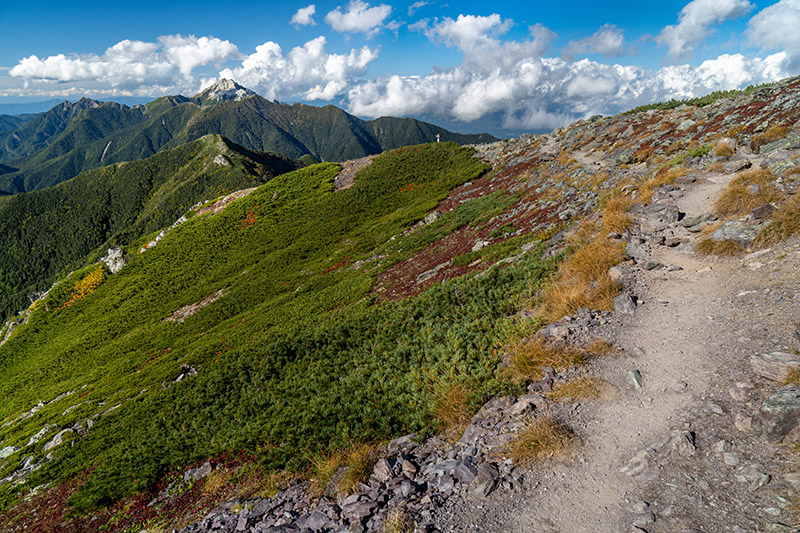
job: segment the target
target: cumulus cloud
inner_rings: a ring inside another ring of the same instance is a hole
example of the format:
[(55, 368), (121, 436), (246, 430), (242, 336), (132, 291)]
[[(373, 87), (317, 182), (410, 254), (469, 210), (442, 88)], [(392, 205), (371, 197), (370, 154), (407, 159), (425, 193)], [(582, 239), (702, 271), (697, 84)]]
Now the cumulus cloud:
[(316, 6), (312, 4), (306, 7), (300, 8), (292, 17), (290, 23), (299, 26), (316, 25), (315, 21), (313, 20), (313, 16), (316, 11)]
[(668, 47), (668, 55), (674, 59), (685, 58), (692, 53), (694, 46), (698, 45), (713, 32), (712, 25), (718, 23), (744, 15), (754, 7), (746, 0), (693, 0), (680, 11), (678, 24), (664, 27), (655, 40), (660, 44)]
[(323, 35), (294, 48), (285, 54), (277, 43), (270, 41), (258, 46), (255, 52), (244, 59), (239, 67), (221, 70), (220, 77), (231, 78), (270, 99), (292, 97), (301, 97), (308, 100), (330, 100), (343, 93), (352, 82), (366, 71), (368, 64), (378, 58), (378, 49), (366, 47), (351, 50), (348, 54), (330, 54), (325, 51), (326, 39)]
[(750, 43), (761, 48), (783, 50), (789, 55), (791, 73), (796, 75), (800, 70), (800, 22), (800, 0), (782, 0), (758, 12), (748, 23), (747, 35)]
[[(325, 17), (325, 22), (329, 24), (334, 30), (343, 33), (353, 33), (362, 32), (370, 36), (374, 35), (384, 27), (384, 22), (389, 16), (392, 10), (391, 6), (384, 4), (372, 7), (367, 3), (360, 0), (351, 0), (347, 7), (346, 11), (342, 11), (342, 5), (329, 12)], [(389, 29), (394, 29), (397, 24), (391, 24)]]
[(533, 39), (518, 41), (501, 41), (500, 37), (508, 32), (514, 22), (510, 19), (503, 20), (497, 13), (489, 16), (459, 15), (456, 19), (446, 17), (440, 21), (436, 18), (432, 24), (425, 19), (411, 28), (422, 32), (433, 42), (457, 48), (463, 53), (465, 63), (478, 70), (492, 69), (501, 66), (509, 67), (524, 58), (538, 57), (547, 51), (557, 35), (539, 23), (528, 28)]
[(420, 9), (420, 8), (430, 4), (430, 2), (420, 0), (413, 3), (408, 9), (408, 14), (409, 16), (413, 16), (416, 11)]
[(42, 59), (34, 55), (24, 58), (9, 71), (9, 75), (31, 81), (63, 82), (96, 81), (107, 84), (115, 89), (132, 89), (145, 86), (172, 87), (185, 87), (196, 83), (191, 73), (197, 66), (220, 63), (240, 56), (237, 47), (232, 43), (212, 37), (202, 37), (175, 35), (160, 36), (157, 42), (146, 42), (126, 39), (110, 47), (102, 54), (70, 55), (60, 54)]
[(589, 53), (594, 54), (602, 54), (607, 57), (617, 57), (625, 54), (625, 44), (623, 31), (610, 24), (605, 24), (595, 33), (588, 37), (568, 43), (565, 48), (565, 55), (570, 56)]
[(499, 42), (499, 38), (511, 24), (494, 15), (489, 17), (462, 17), (427, 23), (421, 28), (432, 41), (458, 47), (464, 54), (463, 62), (455, 67), (435, 70), (427, 76), (390, 76), (364, 82), (351, 88), (347, 94), (350, 112), (371, 118), (383, 115), (414, 115), (468, 122), (489, 116), (500, 116), (505, 129), (548, 129), (599, 113), (615, 113), (645, 103), (673, 98), (686, 98), (718, 90), (779, 79), (785, 75), (787, 56), (782, 52), (763, 58), (749, 58), (740, 54), (720, 56), (697, 65), (667, 66), (655, 72), (634, 66), (610, 65), (585, 59), (579, 61), (541, 56), (556, 35), (540, 25), (530, 28), (533, 40)]

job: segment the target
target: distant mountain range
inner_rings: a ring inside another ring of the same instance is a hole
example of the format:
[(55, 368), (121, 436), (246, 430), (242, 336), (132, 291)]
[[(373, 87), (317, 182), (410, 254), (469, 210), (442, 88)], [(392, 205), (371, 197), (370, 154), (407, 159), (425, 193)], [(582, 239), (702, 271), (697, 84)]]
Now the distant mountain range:
[(140, 159), (210, 134), (219, 134), (248, 149), (276, 153), (307, 162), (348, 160), (403, 146), (435, 141), (438, 134), (441, 140), (467, 144), (497, 140), (489, 134), (462, 135), (412, 118), (383, 117), (368, 121), (360, 119), (335, 106), (316, 107), (303, 104), (288, 105), (267, 100), (230, 80), (221, 80), (193, 97), (164, 96), (146, 104), (131, 107), (111, 102), (101, 102), (85, 98), (74, 103), (64, 102), (30, 120), (2, 116), (11, 128), (17, 121), (18, 127), (0, 132), (0, 194), (12, 194), (45, 188), (71, 178), (84, 171), (112, 163)]

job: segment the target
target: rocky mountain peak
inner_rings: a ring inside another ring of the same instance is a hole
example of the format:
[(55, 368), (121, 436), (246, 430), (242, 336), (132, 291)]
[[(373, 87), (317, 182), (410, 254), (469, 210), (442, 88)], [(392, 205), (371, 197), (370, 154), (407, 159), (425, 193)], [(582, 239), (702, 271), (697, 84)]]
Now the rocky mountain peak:
[(202, 100), (223, 101), (238, 101), (250, 96), (256, 95), (256, 93), (242, 86), (230, 79), (223, 78), (217, 81), (212, 85), (200, 92), (196, 97)]

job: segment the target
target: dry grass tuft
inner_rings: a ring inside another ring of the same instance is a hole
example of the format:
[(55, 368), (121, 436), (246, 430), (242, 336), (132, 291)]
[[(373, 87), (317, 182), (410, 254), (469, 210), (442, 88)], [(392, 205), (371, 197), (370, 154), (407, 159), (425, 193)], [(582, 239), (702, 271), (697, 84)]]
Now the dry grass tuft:
[(347, 469), (337, 485), (337, 488), (340, 493), (345, 493), (349, 494), (354, 492), (358, 489), (359, 483), (367, 481), (372, 471), (376, 458), (377, 447), (373, 444), (359, 443), (351, 446), (346, 455), (346, 465)]
[(740, 244), (734, 241), (727, 240), (717, 241), (710, 238), (697, 241), (696, 250), (703, 255), (732, 256), (741, 254), (744, 250)]
[(655, 151), (655, 148), (651, 147), (644, 147), (637, 150), (632, 156), (632, 161), (635, 163), (640, 163), (647, 162)]
[(413, 533), (414, 529), (414, 524), (402, 509), (398, 508), (389, 513), (383, 527), (383, 533)]
[(753, 137), (750, 144), (751, 150), (756, 154), (760, 152), (760, 147), (775, 141), (785, 138), (788, 134), (789, 128), (784, 125), (775, 125), (766, 130), (765, 132)]
[[(758, 169), (744, 172), (731, 181), (727, 188), (721, 194), (715, 203), (715, 211), (718, 216), (723, 217), (743, 216), (761, 205), (779, 200), (780, 196), (775, 187), (775, 179), (772, 173), (767, 169)], [(758, 186), (758, 192), (754, 194), (747, 191), (748, 186)]]
[(221, 470), (215, 470), (206, 477), (203, 487), (204, 492), (213, 494), (221, 490), (227, 483), (231, 473)]
[(563, 400), (568, 398), (573, 399), (592, 399), (609, 398), (613, 397), (616, 390), (611, 384), (604, 380), (598, 378), (587, 376), (583, 376), (564, 383), (557, 385), (553, 391), (547, 396), (552, 400), (557, 401)]
[(706, 170), (709, 172), (720, 173), (724, 172), (724, 164), (721, 162), (716, 162), (709, 165)]
[(632, 201), (629, 197), (623, 196), (617, 196), (607, 201), (603, 209), (602, 220), (602, 233), (606, 234), (611, 233), (621, 233), (630, 228), (632, 221), (629, 213), (632, 206)]
[(763, 247), (772, 245), (800, 232), (800, 195), (795, 195), (778, 208), (779, 209), (772, 213), (769, 224), (761, 229), (754, 242), (754, 246), (759, 247)]
[(323, 495), (331, 481), (344, 462), (344, 455), (340, 452), (320, 452), (309, 454), (308, 458), (312, 464), (311, 485), (309, 491), (312, 497), (319, 497)]
[(800, 386), (800, 369), (796, 368), (790, 368), (784, 380), (783, 381), (782, 385), (792, 384)]
[(556, 346), (546, 341), (541, 336), (535, 336), (525, 341), (513, 343), (508, 347), (511, 355), (508, 370), (512, 378), (534, 380), (542, 377), (541, 366), (547, 366), (557, 369), (569, 366), (583, 364), (586, 360), (587, 355), (584, 351), (568, 346), (562, 347)]
[(604, 340), (599, 339), (595, 339), (588, 344), (584, 350), (584, 352), (590, 355), (608, 355), (615, 354), (619, 353), (619, 349), (612, 344)]
[(665, 166), (657, 170), (651, 178), (643, 184), (640, 189), (638, 199), (639, 203), (649, 203), (652, 199), (653, 194), (657, 188), (675, 183), (677, 179), (688, 173), (685, 168)]
[(556, 320), (573, 313), (580, 308), (610, 310), (613, 306), (613, 298), (618, 294), (619, 286), (608, 275), (608, 269), (620, 262), (624, 249), (624, 244), (611, 242), (602, 236), (577, 249), (561, 266), (555, 280), (544, 292), (540, 312), (545, 318)]
[(346, 467), (336, 483), (335, 489), (338, 494), (348, 494), (354, 492), (358, 487), (359, 483), (367, 480), (372, 471), (376, 456), (377, 446), (367, 443), (352, 443), (347, 451), (325, 452), (308, 455), (312, 465), (312, 481), (309, 491), (313, 497), (319, 497), (323, 495), (341, 467)]
[(517, 465), (525, 467), (529, 466), (534, 462), (567, 455), (573, 443), (574, 435), (570, 430), (549, 416), (541, 416), (526, 426), (516, 439), (505, 448), (506, 455), (514, 460)]
[(714, 147), (713, 152), (715, 156), (722, 157), (726, 157), (734, 155), (734, 150), (729, 142), (720, 142)]
[(471, 420), (472, 414), (468, 406), (468, 398), (471, 391), (467, 386), (462, 383), (452, 383), (448, 385), (441, 387), (435, 396), (437, 397), (434, 409), (434, 415), (439, 424), (439, 426), (445, 435), (453, 437), (462, 434)]

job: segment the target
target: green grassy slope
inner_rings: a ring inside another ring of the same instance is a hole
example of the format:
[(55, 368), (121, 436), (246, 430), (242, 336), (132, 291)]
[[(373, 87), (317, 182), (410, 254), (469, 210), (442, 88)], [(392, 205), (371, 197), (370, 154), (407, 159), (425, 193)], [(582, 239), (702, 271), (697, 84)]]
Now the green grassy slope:
[[(429, 427), (438, 391), (455, 379), (478, 383), (478, 396), (485, 396), (500, 365), (492, 350), (515, 307), (518, 291), (535, 290), (548, 266), (529, 263), (493, 270), (481, 277), (438, 284), (418, 298), (376, 306), (371, 295), (376, 275), (389, 265), (372, 255), (390, 241), (397, 250), (414, 251), (426, 243), (417, 233), (393, 239), (431, 210), (452, 188), (481, 175), (486, 167), (452, 142), (406, 148), (380, 155), (358, 174), (354, 187), (334, 193), (332, 184), (340, 166), (326, 163), (279, 176), (214, 216), (194, 216), (145, 253), (132, 255), (130, 263), (84, 298), (71, 302), (85, 271), (59, 285), (0, 349), (0, 395), (9, 399), (0, 406), (0, 418), (7, 420), (40, 401), (72, 390), (82, 391), (10, 426), (3, 445), (23, 445), (32, 434), (50, 422), (66, 427), (118, 403), (122, 407), (96, 421), (87, 438), (55, 449), (54, 460), (37, 471), (25, 485), (0, 487), (0, 495), (7, 503), (30, 486), (75, 475), (99, 464), (74, 502), (79, 510), (101, 505), (148, 486), (168, 470), (225, 451), (247, 450), (259, 453), (269, 468), (300, 467), (306, 450), (340, 447), (351, 440), (376, 439)], [(178, 309), (219, 292), (224, 296), (181, 323), (164, 321)], [(42, 453), (39, 443), (11, 457), (0, 469), (0, 478), (17, 468), (25, 455)], [(177, 377), (181, 363), (196, 366), (198, 375), (163, 388)], [(62, 415), (70, 404), (81, 407)]]
[[(220, 137), (212, 135), (141, 161), (109, 166), (87, 172), (55, 187), (0, 199), (0, 316), (6, 317), (21, 308), (28, 294), (48, 288), (59, 271), (79, 265), (90, 252), (101, 246), (124, 244), (170, 224), (195, 203), (240, 189), (259, 185), (276, 175), (298, 168), (298, 163), (279, 156), (251, 152)], [(212, 161), (218, 154), (224, 154), (231, 165), (219, 166)]]

